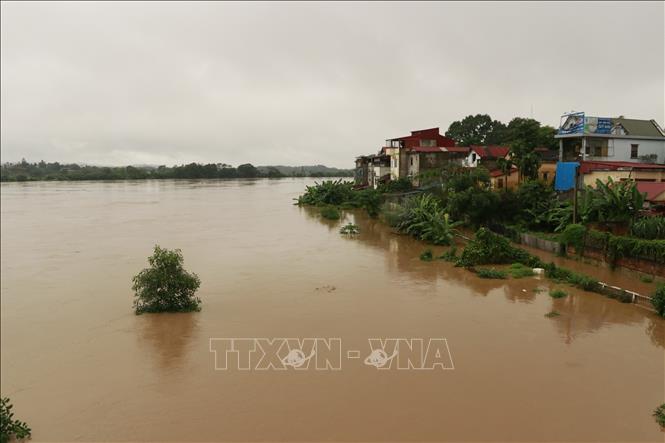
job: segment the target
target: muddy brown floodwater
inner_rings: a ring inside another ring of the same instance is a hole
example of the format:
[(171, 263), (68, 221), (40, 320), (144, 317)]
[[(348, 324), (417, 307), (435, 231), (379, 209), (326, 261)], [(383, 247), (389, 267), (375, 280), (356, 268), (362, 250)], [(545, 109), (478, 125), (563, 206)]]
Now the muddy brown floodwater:
[[(644, 309), (571, 288), (568, 297), (555, 300), (533, 289), (554, 286), (544, 279), (484, 280), (442, 261), (428, 263), (418, 260), (426, 245), (392, 233), (383, 225), (360, 214), (346, 214), (360, 226), (358, 238), (345, 238), (338, 233), (340, 223), (321, 220), (315, 211), (291, 205), (311, 179), (233, 181), (167, 181), (1, 184), (1, 378), (3, 395), (11, 396), (18, 417), (32, 425), (34, 441), (202, 441), (329, 440), (568, 441), (664, 441), (650, 413), (664, 401), (664, 321)], [(215, 354), (210, 352), (210, 337), (339, 337), (343, 347), (342, 370), (215, 371)], [(183, 250), (186, 268), (200, 275), (203, 310), (197, 314), (133, 315), (131, 277), (143, 268), (154, 244)], [(455, 370), (378, 370), (346, 355), (347, 348), (369, 352), (368, 337), (446, 337)], [(551, 319), (543, 315), (553, 309), (562, 314)]]

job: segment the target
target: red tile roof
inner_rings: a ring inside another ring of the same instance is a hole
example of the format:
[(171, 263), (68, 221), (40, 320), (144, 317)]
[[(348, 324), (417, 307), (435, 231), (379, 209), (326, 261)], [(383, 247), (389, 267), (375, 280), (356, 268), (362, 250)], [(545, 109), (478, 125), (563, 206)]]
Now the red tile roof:
[[(498, 169), (493, 169), (495, 170), (490, 171), (490, 176), (493, 177), (498, 177), (506, 175), (502, 170)], [(517, 171), (517, 167), (513, 165), (511, 168), (510, 174), (507, 175), (512, 175), (512, 173)]]
[(505, 146), (498, 146), (494, 145), (488, 146), (480, 146), (472, 145), (471, 148), (482, 158), (496, 158), (505, 157), (509, 151), (509, 147)]
[(467, 153), (469, 152), (471, 148), (467, 147), (446, 147), (445, 150), (449, 152), (460, 153)]
[[(665, 182), (636, 182), (637, 190), (641, 193), (646, 193), (646, 201), (655, 201), (658, 196), (665, 193)], [(657, 200), (662, 202), (665, 198), (662, 198)]]
[(665, 165), (633, 162), (615, 161), (582, 161), (580, 164), (580, 172), (585, 174), (595, 170), (607, 170), (630, 169), (658, 169), (665, 170)]
[(445, 148), (439, 147), (424, 147), (421, 146), (417, 147), (413, 147), (408, 150), (411, 152), (429, 153), (433, 153), (444, 152)]

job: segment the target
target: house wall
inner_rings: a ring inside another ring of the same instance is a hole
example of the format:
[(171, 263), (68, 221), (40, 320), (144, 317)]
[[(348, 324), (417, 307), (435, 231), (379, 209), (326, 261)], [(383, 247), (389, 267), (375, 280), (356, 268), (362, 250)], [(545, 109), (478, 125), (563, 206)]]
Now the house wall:
[[(508, 177), (504, 176), (490, 177), (490, 188), (494, 190), (498, 190), (507, 188), (508, 189), (516, 189), (519, 185), (519, 175), (517, 171), (512, 171)], [(499, 183), (502, 179), (503, 183), (503, 187), (501, 188), (499, 187)]]
[(376, 189), (379, 183), (379, 179), (388, 174), (390, 174), (391, 170), (390, 166), (372, 166), (370, 174), (369, 185)]
[[(655, 155), (656, 159), (653, 163), (665, 163), (665, 140), (661, 141), (655, 140), (637, 139), (615, 138), (616, 139), (587, 138), (588, 153), (584, 157), (589, 160), (608, 161), (639, 161), (639, 157), (647, 155)], [(631, 157), (631, 145), (638, 145), (638, 157)], [(595, 155), (598, 150), (593, 147), (600, 146), (604, 154), (606, 150), (607, 155), (601, 156)], [(605, 142), (607, 147), (605, 150)]]
[(613, 181), (630, 180), (645, 180), (662, 182), (665, 181), (665, 171), (656, 170), (652, 171), (648, 170), (634, 171), (622, 171), (619, 170), (615, 171), (592, 171), (583, 175), (583, 181), (585, 185), (591, 186), (595, 186), (597, 178), (604, 182), (608, 181), (608, 177), (611, 177)]
[[(638, 157), (652, 154), (656, 154), (656, 160), (651, 162), (665, 164), (665, 139), (661, 140), (640, 139), (636, 138), (584, 137), (569, 138), (561, 139), (560, 146), (563, 151), (563, 161), (577, 161), (583, 155), (585, 160), (608, 161), (628, 161), (637, 162), (640, 158), (631, 158), (631, 145), (635, 144), (638, 145)], [(603, 155), (595, 155), (600, 151)]]

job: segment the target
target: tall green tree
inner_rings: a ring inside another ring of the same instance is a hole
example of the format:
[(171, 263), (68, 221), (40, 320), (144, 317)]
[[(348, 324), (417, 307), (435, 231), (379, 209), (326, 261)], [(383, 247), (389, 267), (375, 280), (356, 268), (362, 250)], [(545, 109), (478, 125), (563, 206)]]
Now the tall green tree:
[(458, 121), (453, 121), (444, 135), (454, 139), (458, 145), (464, 146), (475, 145), (489, 145), (502, 143), (505, 136), (506, 126), (499, 121), (493, 120), (488, 114), (479, 114), (475, 115), (469, 115)]

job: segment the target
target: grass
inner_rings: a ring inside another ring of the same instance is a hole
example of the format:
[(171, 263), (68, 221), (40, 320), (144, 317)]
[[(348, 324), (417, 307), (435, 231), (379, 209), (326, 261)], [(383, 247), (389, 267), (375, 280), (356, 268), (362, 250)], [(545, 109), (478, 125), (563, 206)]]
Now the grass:
[(561, 315), (560, 313), (554, 310), (552, 311), (551, 311), (546, 314), (545, 313), (545, 317), (550, 318), (556, 317)]
[(322, 217), (331, 220), (339, 220), (340, 218), (340, 214), (338, 210), (333, 206), (325, 206), (321, 208), (320, 212)]
[(645, 283), (651, 283), (654, 281), (654, 277), (649, 275), (644, 275), (640, 277), (640, 280)]
[(424, 261), (428, 261), (428, 262), (433, 260), (433, 254), (431, 249), (428, 249), (426, 250), (420, 254), (420, 260)]
[(507, 276), (506, 272), (494, 269), (495, 268), (477, 268), (477, 274), (480, 278), (489, 279), (505, 279)]
[(508, 271), (512, 277), (517, 279), (525, 277), (533, 276), (534, 274), (532, 268), (526, 266), (520, 263), (513, 263), (510, 267)]
[(568, 295), (567, 292), (564, 291), (560, 289), (550, 290), (549, 295), (553, 298), (562, 298), (567, 296)]

